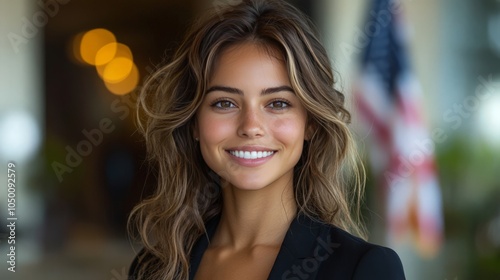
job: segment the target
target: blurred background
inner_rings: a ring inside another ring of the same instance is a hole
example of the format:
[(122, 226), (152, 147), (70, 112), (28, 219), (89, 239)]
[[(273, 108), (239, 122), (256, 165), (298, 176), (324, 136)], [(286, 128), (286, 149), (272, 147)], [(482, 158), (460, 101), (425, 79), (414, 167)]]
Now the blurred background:
[[(99, 1), (95, 0), (0, 0), (0, 162), (3, 169), (0, 173), (0, 279), (127, 279), (126, 272), (138, 246), (128, 238), (126, 230), (127, 215), (140, 198), (150, 192), (155, 178), (148, 173), (143, 142), (135, 129), (134, 116), (136, 93), (143, 80), (172, 53), (191, 21), (208, 9), (237, 4), (238, 0)], [(500, 279), (500, 96), (500, 1), (496, 0), (407, 0), (397, 1), (390, 6), (379, 6), (379, 1), (357, 0), (296, 0), (290, 2), (308, 14), (316, 25), (338, 76), (337, 87), (346, 93), (354, 118), (353, 124), (368, 172), (366, 205), (364, 215), (370, 234), (370, 241), (392, 247), (400, 254), (408, 279)], [(11, 234), (8, 226), (12, 217), (17, 218), (15, 232), (16, 273), (8, 272)], [(13, 216), (7, 199), (12, 191), (8, 189), (8, 162), (15, 163), (15, 208)], [(395, 51), (396, 66), (386, 61), (381, 67), (372, 54), (380, 49)], [(369, 95), (379, 71), (389, 87)], [(404, 180), (416, 177), (415, 181), (406, 188), (395, 188), (394, 177)], [(386, 168), (391, 161), (381, 152), (397, 150), (395, 168)], [(383, 122), (379, 127), (369, 113), (371, 108)], [(381, 126), (389, 136), (391, 146), (378, 133)], [(419, 120), (407, 125), (408, 110)], [(369, 108), (359, 106), (356, 100), (367, 103)], [(386, 17), (371, 18), (381, 12)]]

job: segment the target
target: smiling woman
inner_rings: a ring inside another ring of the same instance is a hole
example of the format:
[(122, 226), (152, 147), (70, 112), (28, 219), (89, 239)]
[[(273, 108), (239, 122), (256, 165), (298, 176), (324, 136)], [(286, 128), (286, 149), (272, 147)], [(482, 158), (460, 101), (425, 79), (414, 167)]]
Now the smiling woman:
[(297, 9), (282, 1), (248, 0), (210, 15), (193, 26), (170, 63), (161, 68), (148, 80), (140, 96), (140, 112), (139, 127), (145, 137), (149, 153), (159, 177), (156, 193), (139, 204), (131, 214), (130, 225), (137, 227), (144, 248), (135, 259), (129, 271), (135, 279), (405, 279), (399, 257), (390, 249), (368, 243), (352, 234), (364, 237), (358, 217), (363, 190), (363, 176), (348, 125), (351, 116), (344, 106), (344, 95), (334, 89), (334, 77), (325, 50), (319, 42), (309, 22)]
[[(197, 112), (194, 132), (194, 136), (199, 139), (201, 152), (207, 165), (223, 178), (223, 190), (229, 191), (233, 188), (251, 190), (276, 189), (278, 195), (285, 189), (293, 194), (293, 168), (301, 157), (306, 130), (307, 112), (294, 92), (289, 80), (284, 60), (275, 58), (280, 54), (276, 51), (274, 56), (270, 55), (266, 49), (253, 42), (247, 42), (234, 45), (223, 51), (217, 61), (204, 99)], [(255, 213), (257, 208), (250, 211)]]

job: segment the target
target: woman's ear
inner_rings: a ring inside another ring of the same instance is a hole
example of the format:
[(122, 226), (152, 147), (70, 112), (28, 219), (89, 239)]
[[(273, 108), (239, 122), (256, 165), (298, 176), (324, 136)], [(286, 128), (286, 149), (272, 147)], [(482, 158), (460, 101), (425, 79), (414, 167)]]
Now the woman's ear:
[(315, 132), (317, 127), (315, 122), (311, 120), (309, 120), (307, 124), (306, 130), (305, 132), (304, 139), (305, 141), (309, 141), (313, 136)]

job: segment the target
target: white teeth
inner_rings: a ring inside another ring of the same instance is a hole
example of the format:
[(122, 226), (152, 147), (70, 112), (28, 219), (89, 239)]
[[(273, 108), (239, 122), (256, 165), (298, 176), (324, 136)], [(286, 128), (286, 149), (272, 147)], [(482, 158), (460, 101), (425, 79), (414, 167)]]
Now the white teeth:
[(274, 151), (230, 151), (231, 154), (237, 157), (247, 159), (254, 159), (267, 157), (272, 155), (273, 153), (274, 155)]

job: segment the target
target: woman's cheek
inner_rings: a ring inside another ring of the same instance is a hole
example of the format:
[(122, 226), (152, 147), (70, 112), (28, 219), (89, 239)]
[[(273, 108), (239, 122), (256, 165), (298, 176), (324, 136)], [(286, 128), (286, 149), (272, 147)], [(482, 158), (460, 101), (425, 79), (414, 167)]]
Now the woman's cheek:
[(202, 125), (203, 131), (201, 132), (206, 140), (213, 142), (217, 142), (225, 138), (233, 132), (235, 128), (230, 118), (218, 117), (209, 116), (202, 120)]
[[(275, 137), (286, 142), (289, 142), (293, 140), (297, 140), (298, 137), (303, 138), (304, 136), (305, 123), (298, 118), (289, 117), (291, 118), (287, 118), (277, 119), (272, 122), (272, 125)], [(300, 139), (301, 142), (304, 139)]]

